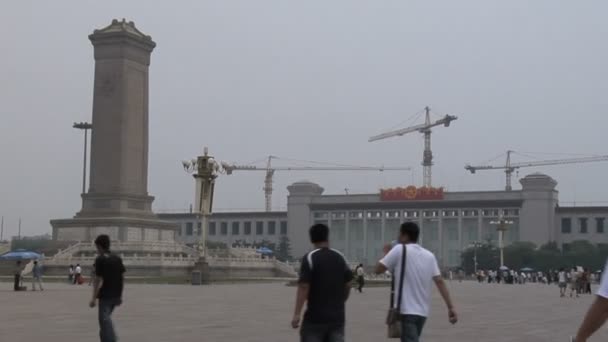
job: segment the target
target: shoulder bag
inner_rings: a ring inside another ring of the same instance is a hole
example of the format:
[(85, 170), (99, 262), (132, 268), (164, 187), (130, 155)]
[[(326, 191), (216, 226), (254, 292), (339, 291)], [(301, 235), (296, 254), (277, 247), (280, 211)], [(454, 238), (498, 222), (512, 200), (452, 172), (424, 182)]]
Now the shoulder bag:
[(400, 338), (402, 334), (401, 323), (401, 305), (402, 301), (404, 280), (406, 261), (407, 248), (406, 248), (405, 244), (402, 244), (403, 249), (402, 253), (400, 279), (398, 288), (397, 303), (397, 308), (394, 307), (395, 291), (395, 278), (391, 276), (391, 286), (390, 305), (386, 321), (388, 328), (388, 338)]

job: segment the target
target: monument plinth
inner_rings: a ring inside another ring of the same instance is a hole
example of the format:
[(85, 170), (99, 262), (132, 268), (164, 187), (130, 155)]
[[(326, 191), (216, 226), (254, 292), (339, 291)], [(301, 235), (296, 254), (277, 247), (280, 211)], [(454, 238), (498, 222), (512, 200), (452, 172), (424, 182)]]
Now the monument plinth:
[(52, 220), (54, 239), (65, 240), (90, 241), (100, 234), (108, 234), (113, 240), (128, 241), (174, 241), (175, 224), (157, 219), (151, 208), (154, 198), (148, 194), (148, 74), (151, 53), (156, 45), (152, 38), (138, 30), (132, 22), (113, 20), (109, 26), (95, 31), (89, 37), (94, 49), (95, 66), (90, 169), (90, 183), (87, 193), (82, 194), (82, 209), (72, 219)]

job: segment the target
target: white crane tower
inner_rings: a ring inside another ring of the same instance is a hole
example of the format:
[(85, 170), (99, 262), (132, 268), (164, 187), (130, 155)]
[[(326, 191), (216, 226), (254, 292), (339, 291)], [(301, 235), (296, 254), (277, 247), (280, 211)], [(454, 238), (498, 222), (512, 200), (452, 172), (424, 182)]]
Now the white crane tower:
[(433, 156), (431, 148), (431, 128), (433, 127), (442, 125), (449, 128), (451, 122), (457, 119), (457, 116), (450, 115), (446, 115), (442, 118), (434, 122), (431, 122), (430, 115), (430, 109), (427, 105), (425, 108), (425, 123), (381, 134), (372, 137), (367, 141), (371, 142), (397, 136), (402, 136), (409, 133), (418, 131), (424, 135), (424, 149), (422, 166), (423, 164), (423, 187), (432, 187), (432, 174)]
[(508, 149), (505, 165), (482, 165), (474, 166), (467, 164), (464, 168), (474, 174), (478, 171), (487, 170), (503, 169), (506, 175), (506, 182), (505, 191), (512, 191), (512, 173), (519, 168), (544, 166), (555, 165), (569, 164), (586, 163), (604, 161), (608, 161), (608, 155), (604, 155), (583, 157), (559, 159), (546, 160), (512, 163), (511, 160), (511, 155), (516, 152)]
[(266, 172), (264, 184), (265, 202), (265, 208), (267, 212), (271, 211), (272, 207), (273, 179), (275, 171), (377, 171), (381, 172), (386, 171), (391, 171), (412, 170), (408, 167), (379, 167), (357, 166), (286, 166), (276, 167), (272, 166), (272, 160), (280, 158), (273, 156), (268, 156), (266, 167), (260, 167), (249, 165), (239, 165), (222, 162), (222, 167), (228, 176), (234, 172), (232, 171), (264, 171)]

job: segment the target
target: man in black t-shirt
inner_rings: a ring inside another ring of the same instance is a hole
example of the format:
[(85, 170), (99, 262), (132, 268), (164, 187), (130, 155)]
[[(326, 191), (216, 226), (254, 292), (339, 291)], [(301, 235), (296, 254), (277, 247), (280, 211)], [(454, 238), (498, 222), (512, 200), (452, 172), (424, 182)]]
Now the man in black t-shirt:
[(96, 259), (94, 267), (95, 269), (95, 276), (93, 290), (93, 296), (90, 302), (90, 307), (94, 308), (98, 299), (99, 303), (98, 317), (100, 329), (100, 338), (101, 342), (116, 342), (117, 338), (113, 326), (111, 316), (114, 309), (122, 303), (123, 280), (123, 275), (126, 270), (120, 257), (110, 252), (110, 240), (108, 235), (100, 235), (95, 239), (95, 244), (99, 255)]
[(305, 302), (307, 302), (307, 307), (300, 331), (301, 342), (344, 342), (345, 303), (349, 296), (353, 275), (343, 255), (339, 252), (329, 248), (329, 228), (322, 224), (316, 224), (310, 228), (310, 239), (316, 249), (304, 255), (301, 264), (294, 316), (291, 323), (294, 330), (300, 326), (301, 312)]

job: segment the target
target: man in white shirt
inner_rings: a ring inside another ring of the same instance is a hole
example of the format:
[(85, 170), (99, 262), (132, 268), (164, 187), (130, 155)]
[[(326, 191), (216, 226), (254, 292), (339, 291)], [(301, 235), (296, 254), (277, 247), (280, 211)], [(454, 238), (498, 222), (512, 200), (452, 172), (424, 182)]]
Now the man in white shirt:
[(77, 264), (76, 268), (75, 269), (75, 273), (74, 284), (80, 284), (80, 280), (82, 271), (80, 264)]
[(605, 322), (608, 318), (608, 262), (603, 273), (601, 284), (596, 294), (597, 294), (595, 301), (589, 309), (582, 323), (574, 340), (576, 342), (586, 342), (588, 338), (592, 336)]
[[(377, 265), (375, 271), (378, 275), (389, 270), (396, 281), (396, 294), (402, 286), (401, 315), (402, 333), (401, 342), (418, 342), (425, 322), (429, 314), (432, 283), (434, 282), (447, 306), (449, 321), (454, 325), (457, 321), (457, 315), (450, 298), (449, 292), (442, 278), (435, 256), (429, 251), (417, 244), (420, 232), (418, 225), (413, 222), (404, 222), (400, 228), (399, 243), (394, 246), (389, 245), (385, 246), (385, 256)], [(397, 283), (400, 279), (402, 254), (406, 248), (405, 276), (402, 284)]]

